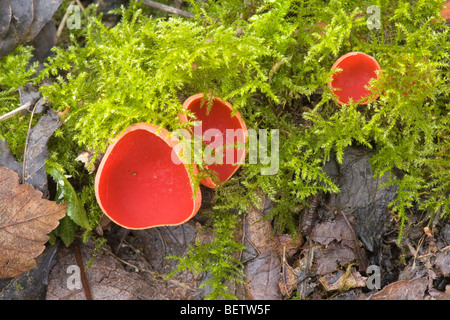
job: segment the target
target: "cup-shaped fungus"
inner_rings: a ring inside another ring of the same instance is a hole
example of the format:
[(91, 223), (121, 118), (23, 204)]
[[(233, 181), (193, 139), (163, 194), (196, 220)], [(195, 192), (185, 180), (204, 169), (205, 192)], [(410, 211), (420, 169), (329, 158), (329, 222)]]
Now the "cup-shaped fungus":
[(217, 188), (217, 182), (222, 183), (226, 181), (239, 169), (240, 165), (244, 163), (246, 155), (246, 149), (245, 145), (248, 138), (247, 127), (239, 112), (233, 112), (233, 108), (231, 104), (216, 97), (207, 97), (200, 93), (190, 97), (184, 102), (183, 106), (184, 110), (188, 111), (196, 117), (192, 120), (186, 113), (180, 114), (179, 118), (181, 122), (193, 121), (197, 124), (190, 130), (194, 132), (194, 139), (199, 139), (203, 142), (202, 147), (205, 146), (203, 152), (203, 160), (206, 164), (206, 168), (215, 175), (218, 179), (205, 178), (200, 181), (204, 186), (211, 188)]
[[(95, 182), (95, 192), (98, 203), (104, 213), (112, 220), (119, 225), (129, 229), (143, 229), (152, 227), (182, 224), (192, 218), (197, 212), (201, 204), (201, 193), (199, 189), (194, 192), (192, 177), (187, 167), (180, 161), (174, 162), (173, 157), (179, 157), (181, 151), (178, 143), (174, 137), (169, 137), (169, 131), (147, 123), (137, 123), (127, 128), (108, 148), (97, 171)], [(194, 166), (193, 175), (197, 173)]]
[(378, 98), (378, 94), (371, 98), (370, 96), (374, 94), (366, 88), (369, 86), (370, 79), (379, 79), (379, 74), (376, 72), (381, 70), (381, 68), (377, 61), (372, 57), (362, 52), (350, 52), (339, 58), (332, 67), (331, 70), (342, 69), (342, 71), (333, 74), (332, 79), (327, 85), (334, 91), (334, 93), (337, 103), (344, 105), (348, 104), (350, 99), (361, 104), (367, 104)]

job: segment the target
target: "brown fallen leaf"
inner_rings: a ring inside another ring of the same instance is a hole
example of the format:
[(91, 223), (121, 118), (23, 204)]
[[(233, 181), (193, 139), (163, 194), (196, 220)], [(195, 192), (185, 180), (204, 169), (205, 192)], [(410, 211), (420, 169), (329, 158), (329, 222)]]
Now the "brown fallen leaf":
[(91, 163), (94, 156), (94, 152), (88, 151), (84, 151), (79, 154), (75, 160), (80, 162), (83, 163), (85, 168), (89, 173), (90, 174), (94, 173), (97, 169), (100, 163), (103, 156), (102, 154), (98, 155), (93, 163)]
[(392, 283), (388, 285), (380, 291), (370, 296), (368, 300), (424, 300), (425, 292), (428, 286), (429, 280), (426, 278), (420, 278), (407, 281), (399, 281)]
[(368, 264), (367, 257), (364, 249), (359, 247), (359, 243), (354, 234), (350, 225), (351, 222), (344, 216), (338, 216), (334, 221), (326, 221), (316, 224), (309, 234), (307, 238), (319, 243), (325, 246), (318, 256), (316, 262), (318, 267), (317, 274), (322, 275), (336, 271), (338, 264), (347, 264), (353, 261), (357, 261), (360, 270), (365, 272)]
[(433, 288), (432, 288), (428, 290), (429, 294), (429, 296), (424, 299), (426, 300), (450, 300), (450, 292), (442, 292), (437, 290)]
[(34, 38), (40, 31), (46, 23), (52, 19), (54, 13), (55, 13), (62, 2), (62, 0), (29, 0), (25, 1), (7, 0), (0, 0), (0, 57), (8, 54), (14, 50), (14, 48), (23, 43)]
[(438, 252), (436, 255), (435, 266), (445, 278), (450, 276), (450, 251), (446, 251), (448, 252)]
[(245, 218), (244, 229), (247, 247), (256, 251), (256, 256), (247, 262), (245, 266), (245, 271), (247, 282), (245, 286), (246, 299), (264, 300), (268, 299), (273, 300), (281, 299), (282, 295), (279, 286), (279, 281), (281, 277), (281, 252), (282, 248), (277, 238), (273, 236), (273, 230), (270, 221), (262, 219), (264, 216), (262, 212), (264, 208), (266, 196), (262, 195), (261, 197), (263, 200), (259, 208), (251, 208)]
[(431, 228), (430, 230), (429, 226), (425, 226), (427, 227), (424, 227), (424, 231), (425, 233), (429, 238), (433, 238), (433, 234)]
[(338, 269), (339, 266), (345, 266), (357, 260), (354, 251), (349, 247), (341, 244), (335, 241), (333, 241), (319, 252), (315, 260), (317, 267), (316, 275), (323, 275), (334, 272)]
[(285, 262), (284, 263), (283, 271), (282, 273), (282, 277), (280, 277), (278, 284), (280, 290), (283, 296), (287, 296), (287, 297), (291, 296), (293, 292), (297, 289), (298, 280), (299, 276), (299, 268), (298, 266), (295, 270), (289, 265)]
[(47, 234), (58, 226), (60, 219), (66, 215), (66, 205), (59, 204), (42, 198), (42, 193), (31, 186), (27, 185), (20, 185), (18, 175), (14, 172), (4, 167), (0, 167), (0, 246), (1, 250), (0, 261), (0, 278), (15, 277), (35, 267), (37, 262), (34, 259), (44, 251), (45, 245), (49, 238)]
[(342, 243), (350, 248), (354, 248), (354, 242), (352, 238), (352, 234), (351, 230), (348, 225), (343, 218), (339, 216), (335, 220), (331, 221), (326, 221), (316, 224), (312, 230), (308, 237), (309, 238), (323, 245), (327, 245), (335, 240)]
[(354, 269), (356, 268), (352, 268), (344, 272), (342, 271), (337, 274), (328, 274), (324, 276), (319, 277), (319, 281), (323, 286), (326, 291), (345, 291), (352, 288), (365, 287), (366, 285), (366, 278), (361, 276), (361, 274)]
[(278, 234), (277, 236), (278, 240), (280, 243), (280, 249), (281, 247), (284, 255), (285, 255), (285, 259), (290, 259), (300, 250), (302, 245), (303, 245), (303, 238), (299, 237), (295, 238), (295, 240), (288, 234)]
[(149, 262), (153, 269), (159, 272), (166, 273), (170, 273), (176, 266), (176, 260), (166, 258), (170, 255), (181, 256), (186, 255), (190, 245), (194, 245), (197, 233), (194, 225), (191, 221), (183, 224), (174, 226), (164, 226), (156, 228), (152, 228), (143, 230), (136, 230), (132, 232), (144, 245), (143, 250), (144, 256)]
[(47, 143), (55, 131), (62, 125), (57, 114), (53, 110), (49, 110), (45, 115), (41, 117), (37, 123), (29, 132), (28, 141), (26, 145), (24, 165), (25, 167), (25, 173), (22, 181), (27, 184), (31, 185), (43, 193), (43, 197), (48, 199), (49, 194), (48, 187), (47, 173), (45, 166), (45, 161), (49, 158), (50, 154), (47, 148)]
[[(132, 272), (126, 270), (120, 261), (105, 250), (100, 250), (96, 255), (91, 267), (85, 269), (85, 273), (87, 280), (87, 284), (93, 300), (174, 300), (179, 299), (188, 300), (193, 299), (193, 295), (198, 286), (193, 285), (193, 283), (187, 284), (177, 281), (165, 281), (162, 276), (157, 279), (149, 271), (139, 270), (144, 272)], [(49, 277), (49, 281), (46, 300), (86, 300), (85, 290), (81, 281), (81, 273), (78, 280), (76, 270), (77, 263), (75, 255), (72, 248), (61, 247), (57, 253), (56, 262), (51, 271)], [(95, 246), (91, 243), (84, 243), (79, 245), (84, 263), (90, 260), (94, 252)], [(80, 287), (75, 286), (77, 281), (80, 282)]]
[(300, 217), (299, 222), (299, 228), (302, 234), (302, 235), (307, 236), (312, 230), (318, 219), (317, 206), (318, 208), (320, 198), (320, 194), (319, 193), (311, 197), (310, 206), (304, 209)]

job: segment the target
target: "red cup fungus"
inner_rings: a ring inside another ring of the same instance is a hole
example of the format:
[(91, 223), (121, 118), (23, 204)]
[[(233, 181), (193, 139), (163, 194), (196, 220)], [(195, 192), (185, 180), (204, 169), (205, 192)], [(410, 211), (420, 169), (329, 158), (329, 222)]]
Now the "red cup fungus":
[(442, 8), (441, 13), (443, 17), (446, 21), (447, 24), (450, 25), (450, 1), (445, 1), (444, 4), (445, 7)]
[[(372, 93), (366, 87), (371, 79), (379, 79), (379, 74), (376, 72), (381, 70), (381, 68), (377, 61), (372, 57), (362, 52), (350, 52), (339, 58), (334, 64), (330, 70), (334, 70), (338, 68), (343, 70), (340, 72), (334, 73), (330, 82), (328, 82), (328, 86), (333, 90), (337, 103), (344, 105), (349, 103), (350, 99), (361, 104), (368, 104), (374, 100), (368, 98)], [(379, 98), (377, 94), (373, 99)]]
[[(143, 229), (152, 227), (182, 224), (192, 218), (197, 212), (201, 204), (201, 193), (199, 188), (194, 194), (191, 177), (185, 165), (180, 162), (176, 165), (172, 160), (174, 151), (178, 157), (181, 151), (178, 143), (174, 137), (169, 137), (169, 131), (147, 123), (137, 123), (127, 128), (108, 148), (99, 166), (95, 181), (95, 192), (98, 204), (104, 213), (117, 224), (128, 229)], [(195, 166), (194, 176), (197, 172)]]
[[(232, 113), (233, 109), (232, 105), (216, 97), (204, 99), (203, 92), (190, 97), (184, 102), (183, 106), (184, 110), (188, 110), (195, 115), (196, 119), (192, 119), (185, 114), (179, 114), (180, 122), (195, 121), (202, 123), (190, 128), (194, 135), (201, 136), (203, 142), (212, 149), (214, 148), (216, 158), (222, 158), (222, 163), (216, 160), (213, 164), (208, 164), (207, 168), (215, 174), (221, 183), (227, 181), (239, 168), (244, 161), (246, 156), (246, 151), (245, 144), (248, 138), (247, 127), (239, 112)], [(201, 179), (200, 183), (205, 186), (211, 188), (216, 188), (218, 184), (209, 177)], [(208, 99), (213, 99), (211, 105), (208, 104)]]

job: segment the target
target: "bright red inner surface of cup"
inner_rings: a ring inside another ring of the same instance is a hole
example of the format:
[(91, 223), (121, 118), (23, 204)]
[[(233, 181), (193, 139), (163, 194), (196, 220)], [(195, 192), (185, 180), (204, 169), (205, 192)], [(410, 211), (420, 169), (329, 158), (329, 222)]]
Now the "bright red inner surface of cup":
[(194, 208), (193, 193), (188, 172), (183, 164), (175, 164), (171, 157), (172, 147), (165, 142), (162, 138), (146, 130), (138, 129), (125, 134), (116, 142), (104, 163), (98, 185), (98, 196), (104, 210), (110, 218), (120, 225), (130, 228), (147, 228), (152, 226), (178, 224), (191, 217)]
[[(340, 68), (342, 71), (334, 74), (331, 83), (331, 87), (342, 90), (335, 90), (334, 92), (338, 98), (338, 102), (342, 104), (348, 104), (351, 97), (354, 103), (365, 97), (367, 97), (372, 93), (364, 87), (368, 86), (370, 80), (377, 77), (376, 71), (381, 69), (380, 67), (375, 59), (363, 53), (354, 53), (339, 59), (335, 64), (332, 69)], [(361, 102), (363, 103), (369, 102), (366, 100)]]
[[(216, 144), (210, 147), (214, 150), (222, 138), (223, 153), (222, 164), (214, 163), (208, 164), (208, 168), (216, 173), (219, 180), (223, 182), (230, 178), (238, 168), (236, 164), (244, 161), (246, 153), (244, 143), (245, 143), (246, 129), (245, 124), (242, 124), (240, 119), (237, 115), (232, 116), (232, 111), (229, 106), (215, 98), (208, 111), (208, 103), (205, 99), (202, 104), (202, 97), (200, 96), (189, 104), (188, 108), (196, 117), (195, 121), (201, 121), (203, 141), (205, 145)], [(200, 127), (194, 128), (194, 134), (198, 131)], [(210, 129), (216, 129), (217, 136)], [(210, 155), (217, 156), (213, 151)], [(214, 139), (219, 139), (216, 143)]]

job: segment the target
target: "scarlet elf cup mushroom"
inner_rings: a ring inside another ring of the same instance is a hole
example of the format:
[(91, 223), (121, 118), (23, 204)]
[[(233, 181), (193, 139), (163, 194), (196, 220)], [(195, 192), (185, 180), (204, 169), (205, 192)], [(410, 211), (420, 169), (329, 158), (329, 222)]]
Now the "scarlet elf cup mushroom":
[[(183, 163), (176, 164), (172, 160), (174, 155), (179, 156), (182, 151), (180, 145), (173, 137), (169, 137), (169, 131), (147, 123), (137, 123), (127, 128), (108, 148), (97, 171), (95, 183), (95, 192), (98, 204), (104, 213), (113, 221), (119, 225), (129, 229), (142, 229), (160, 226), (181, 224), (192, 218), (200, 208), (201, 202), (201, 193), (199, 189), (195, 192), (189, 171)], [(194, 165), (193, 175), (198, 172)]]
[(342, 71), (333, 74), (332, 79), (327, 85), (333, 90), (337, 103), (344, 105), (349, 103), (350, 99), (361, 104), (367, 104), (378, 98), (377, 94), (372, 100), (368, 97), (373, 94), (367, 88), (371, 79), (379, 79), (379, 75), (377, 71), (381, 71), (381, 68), (377, 61), (372, 57), (362, 52), (350, 52), (339, 58), (332, 67), (331, 70), (342, 69)]
[(444, 4), (445, 7), (442, 8), (441, 13), (444, 19), (446, 19), (446, 22), (449, 26), (450, 24), (450, 1), (445, 1)]
[[(208, 164), (207, 168), (213, 172), (221, 183), (227, 181), (239, 168), (244, 161), (246, 156), (246, 151), (245, 144), (248, 139), (247, 127), (239, 112), (233, 113), (233, 108), (231, 104), (216, 97), (204, 97), (203, 93), (199, 93), (188, 98), (183, 105), (183, 109), (190, 112), (195, 115), (195, 119), (191, 119), (188, 115), (179, 113), (180, 122), (197, 121), (195, 126), (190, 130), (194, 132), (194, 138), (200, 136), (202, 141), (214, 152), (213, 162)], [(208, 188), (217, 188), (217, 183), (212, 179), (208, 177), (199, 182)]]

